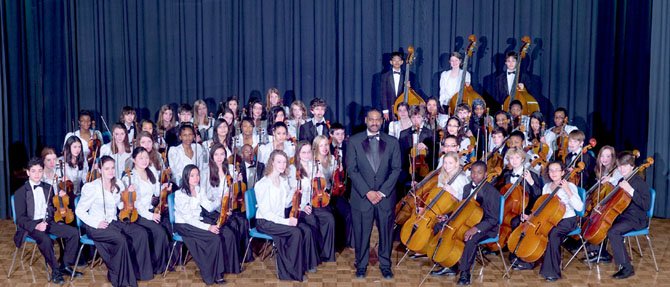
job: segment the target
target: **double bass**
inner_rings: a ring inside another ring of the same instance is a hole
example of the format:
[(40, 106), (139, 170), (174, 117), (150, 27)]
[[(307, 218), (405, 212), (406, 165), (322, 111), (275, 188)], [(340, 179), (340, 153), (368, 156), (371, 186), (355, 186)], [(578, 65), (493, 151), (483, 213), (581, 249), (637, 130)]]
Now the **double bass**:
[(526, 57), (527, 52), (530, 46), (531, 41), (529, 36), (525, 36), (520, 40), (524, 43), (520, 49), (519, 58), (516, 64), (514, 82), (511, 93), (505, 100), (503, 106), (503, 110), (510, 111), (510, 103), (515, 100), (519, 100), (523, 106), (522, 113), (524, 115), (529, 115), (532, 113), (540, 110), (539, 105), (537, 101), (533, 96), (529, 94), (525, 87), (521, 88), (519, 87), (520, 73), (521, 73), (520, 69), (522, 60)]
[(469, 58), (472, 57), (474, 51), (476, 47), (476, 36), (473, 34), (468, 37), (470, 43), (466, 49), (466, 53), (463, 65), (462, 74), (460, 84), (460, 89), (458, 93), (452, 96), (449, 102), (449, 114), (455, 114), (456, 108), (459, 104), (463, 103), (467, 103), (471, 107), (474, 100), (477, 99), (481, 99), (483, 102), (483, 98), (473, 89), (472, 85), (466, 85), (466, 76), (469, 64)]
[[(518, 226), (510, 235), (508, 239), (508, 249), (519, 258), (526, 262), (535, 262), (545, 253), (548, 241), (548, 236), (552, 229), (562, 220), (566, 210), (566, 206), (562, 203), (556, 194), (562, 187), (558, 186), (551, 193), (540, 196), (535, 203), (533, 210), (529, 218)], [(579, 162), (576, 168), (563, 176), (563, 180), (567, 180), (571, 176), (580, 172), (585, 167), (583, 162)]]
[[(393, 112), (397, 118), (397, 113), (398, 107), (400, 103), (406, 103), (410, 106), (425, 104), (425, 102), (422, 97), (406, 84), (405, 83), (403, 93), (399, 96), (396, 99), (393, 106)], [(405, 76), (404, 78), (405, 82), (409, 82), (410, 70), (410, 66), (414, 63), (415, 57), (415, 52), (414, 47), (410, 45), (407, 50), (408, 52), (407, 63), (405, 69)]]
[[(585, 224), (584, 231), (584, 239), (590, 243), (596, 245), (600, 244), (607, 237), (607, 233), (618, 216), (626, 210), (632, 200), (632, 196), (618, 185), (593, 209), (593, 210)], [(652, 157), (648, 157), (645, 163), (634, 169), (624, 180), (628, 181), (640, 171), (646, 169), (654, 163), (654, 159)]]

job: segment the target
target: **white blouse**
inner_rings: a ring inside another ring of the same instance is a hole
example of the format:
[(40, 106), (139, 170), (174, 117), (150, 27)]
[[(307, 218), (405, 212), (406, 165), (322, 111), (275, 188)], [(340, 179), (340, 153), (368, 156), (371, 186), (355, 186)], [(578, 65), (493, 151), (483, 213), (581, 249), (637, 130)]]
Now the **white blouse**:
[[(272, 143), (267, 143), (269, 144), (264, 144), (259, 146), (258, 150), (257, 161), (263, 163), (267, 166), (267, 163), (269, 159), (270, 154), (274, 151), (274, 144)], [(295, 153), (295, 148), (291, 142), (285, 141), (284, 143), (284, 147), (283, 151), (286, 153), (289, 158), (293, 157)]]
[(400, 134), (404, 129), (411, 128), (411, 122), (410, 125), (408, 127), (404, 128), (402, 128), (402, 124), (400, 120), (396, 121), (392, 121), (389, 125), (389, 134), (397, 139), (399, 139)]
[[(441, 73), (439, 84), (440, 88), (439, 93), (439, 101), (441, 105), (448, 105), (451, 98), (455, 94), (459, 92), (461, 85), (461, 78), (464, 70), (459, 70), (457, 77), (451, 76), (452, 69)], [(470, 84), (471, 80), (471, 76), (469, 72), (466, 72), (466, 77), (465, 82)]]
[(197, 228), (205, 230), (209, 229), (210, 225), (206, 223), (202, 222), (202, 218), (200, 215), (203, 207), (204, 208), (209, 211), (213, 210), (210, 202), (206, 198), (206, 194), (202, 193), (200, 187), (196, 187), (197, 195), (196, 197), (190, 196), (181, 189), (175, 192), (175, 223), (188, 224)]
[[(457, 194), (452, 194), (455, 198), (459, 200), (459, 201), (463, 199), (463, 190), (464, 188), (469, 182), (467, 175), (463, 172), (462, 171), (452, 183), (450, 186), (453, 188), (456, 193)], [(444, 181), (444, 182), (438, 178), (438, 182), (437, 187), (442, 188), (443, 188), (447, 185), (448, 181)]]
[(131, 153), (122, 152), (114, 154), (112, 152), (111, 145), (114, 143), (112, 142), (102, 145), (101, 150), (101, 157), (106, 155), (112, 157), (115, 161), (115, 175), (117, 179), (123, 178), (123, 174), (126, 168), (130, 168), (132, 166)]
[(190, 164), (194, 164), (198, 167), (201, 172), (206, 165), (207, 154), (204, 149), (200, 144), (192, 143), (191, 147), (193, 151), (193, 158), (187, 157), (184, 151), (183, 144), (176, 146), (170, 148), (168, 154), (168, 160), (170, 164), (173, 179), (177, 184), (181, 184), (182, 174), (185, 167)]
[(257, 199), (257, 208), (258, 206), (256, 217), (259, 219), (264, 219), (278, 224), (287, 225), (289, 224), (289, 219), (285, 217), (285, 209), (291, 206), (293, 194), (289, 186), (288, 179), (280, 176), (280, 181), (279, 186), (274, 185), (269, 177), (264, 177), (256, 183), (254, 188)]
[(125, 188), (125, 186), (121, 180), (117, 179), (116, 184), (120, 190), (113, 190), (115, 191), (104, 190), (103, 187), (102, 179), (100, 178), (92, 182), (85, 184), (82, 189), (81, 197), (76, 207), (75, 212), (76, 216), (81, 219), (84, 223), (92, 228), (98, 228), (99, 223), (103, 221), (110, 223), (113, 221), (118, 220), (117, 215), (117, 208), (119, 208), (120, 200), (120, 194)]
[[(568, 185), (571, 191), (572, 196), (568, 196), (566, 192), (561, 187), (555, 195), (559, 197), (560, 202), (566, 206), (566, 210), (563, 216), (563, 219), (572, 217), (576, 216), (575, 210), (580, 210), (580, 211), (584, 208), (584, 204), (578, 193), (577, 187), (572, 183), (568, 182)], [(551, 194), (553, 190), (551, 188), (551, 182), (545, 184), (542, 191), (543, 195), (547, 194)]]
[[(136, 193), (136, 199), (135, 206), (140, 216), (148, 220), (153, 220), (153, 212), (149, 211), (153, 208), (152, 201), (152, 196), (159, 196), (161, 190), (160, 185), (159, 178), (156, 179), (156, 183), (152, 184), (149, 180), (142, 180), (137, 174), (133, 172), (132, 175), (132, 183), (135, 187)], [(123, 182), (127, 187), (129, 183), (129, 179), (127, 175), (123, 177)]]

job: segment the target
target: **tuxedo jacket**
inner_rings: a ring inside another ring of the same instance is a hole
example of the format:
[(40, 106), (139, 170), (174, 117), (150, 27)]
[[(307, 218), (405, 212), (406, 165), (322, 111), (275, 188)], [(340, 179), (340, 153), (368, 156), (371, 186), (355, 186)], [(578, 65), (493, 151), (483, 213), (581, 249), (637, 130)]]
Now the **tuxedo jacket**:
[[(256, 182), (257, 182), (263, 177), (264, 167), (265, 167), (263, 163), (258, 161), (255, 162), (256, 168)], [(240, 165), (240, 174), (241, 172), (243, 182), (246, 184), (248, 189), (250, 189), (254, 187), (248, 185), (247, 174), (247, 170), (244, 163), (243, 163), (241, 164)]]
[[(17, 230), (14, 237), (14, 241), (17, 247), (20, 247), (24, 238), (29, 232), (34, 230), (35, 228), (42, 220), (32, 220), (35, 213), (35, 201), (32, 189), (28, 180), (27, 182), (18, 189), (15, 193), (15, 209)], [(46, 221), (50, 223), (53, 222), (53, 217), (54, 207), (51, 198), (54, 191), (51, 191), (51, 185), (44, 182), (40, 182), (44, 195), (47, 204)]]
[[(393, 113), (393, 108), (396, 98), (402, 94), (404, 90), (405, 86), (405, 70), (401, 69), (400, 75), (400, 79), (397, 91), (396, 92), (394, 79), (393, 74), (393, 70), (391, 69), (381, 75), (380, 84), (380, 103), (377, 107), (381, 111), (388, 110), (391, 121), (395, 120), (395, 116)], [(416, 80), (414, 73), (410, 72), (410, 80), (411, 86), (415, 91), (419, 91), (420, 89), (419, 83)]]
[[(500, 194), (496, 188), (488, 182), (483, 182), (484, 185), (481, 190), (477, 193), (476, 200), (480, 205), (484, 213), (483, 218), (475, 227), (490, 238), (497, 236), (499, 223), (500, 211)], [(472, 184), (470, 183), (463, 188), (463, 199), (470, 195), (473, 190)]]
[[(509, 89), (507, 79), (507, 72), (506, 69), (503, 73), (499, 74), (496, 78), (496, 86), (495, 91), (493, 95), (495, 99), (498, 103), (503, 104), (505, 100), (509, 94)], [(522, 72), (518, 83), (523, 83), (528, 92), (532, 94), (530, 89), (530, 78), (528, 74)]]
[[(596, 182), (594, 168), (595, 170), (596, 159), (588, 152), (582, 155), (581, 160), (575, 162), (575, 166), (580, 162), (584, 163), (585, 167), (581, 173), (581, 179), (578, 186), (588, 188), (592, 186)], [(571, 153), (567, 153), (564, 163), (567, 165), (570, 163), (575, 156)]]
[[(410, 157), (410, 153), (413, 146), (413, 140), (414, 128), (409, 128), (404, 130), (400, 134), (399, 141), (402, 158), (402, 167), (401, 182), (407, 181), (411, 177), (409, 172), (411, 164)], [(435, 145), (439, 145), (439, 141), (434, 143), (434, 133), (428, 128), (425, 125), (421, 130), (419, 134), (418, 142), (423, 143), (429, 148), (426, 157), (426, 161), (431, 171), (435, 169), (435, 163), (433, 151)], [(434, 151), (439, 152), (439, 149)]]
[[(525, 190), (529, 195), (529, 201), (526, 208), (526, 214), (530, 214), (533, 206), (538, 198), (542, 195), (542, 191), (544, 184), (542, 178), (534, 172), (530, 172), (532, 178), (534, 182), (533, 186), (529, 184), (524, 180), (523, 175), (520, 175), (517, 180), (523, 180), (523, 185), (525, 185)], [(501, 175), (498, 178), (497, 188), (500, 190), (507, 184), (511, 183), (511, 179), (513, 174), (513, 171), (509, 169), (505, 169)]]
[(385, 196), (376, 206), (385, 211), (392, 212), (395, 205), (396, 196), (395, 191), (395, 186), (401, 171), (401, 160), (399, 144), (396, 138), (384, 133), (379, 132), (379, 164), (376, 173), (372, 166), (372, 160), (369, 141), (366, 130), (350, 137), (347, 147), (346, 160), (346, 166), (349, 178), (352, 184), (352, 189), (350, 201), (352, 208), (362, 211), (367, 211), (373, 208), (372, 203), (367, 199), (366, 195), (369, 191), (373, 190), (382, 192)]
[(642, 228), (647, 226), (648, 222), (647, 212), (651, 206), (651, 197), (649, 185), (638, 175), (634, 175), (629, 181), (630, 185), (634, 188), (634, 191), (631, 203), (615, 221), (616, 222), (625, 221), (630, 222), (641, 229)]
[[(318, 136), (317, 129), (316, 125), (314, 124), (313, 120), (309, 120), (304, 124), (300, 126), (299, 140), (302, 141), (304, 140), (309, 142), (311, 144), (316, 136)], [(327, 125), (323, 125), (322, 128), (322, 135), (324, 135), (329, 138), (330, 137), (329, 132)]]

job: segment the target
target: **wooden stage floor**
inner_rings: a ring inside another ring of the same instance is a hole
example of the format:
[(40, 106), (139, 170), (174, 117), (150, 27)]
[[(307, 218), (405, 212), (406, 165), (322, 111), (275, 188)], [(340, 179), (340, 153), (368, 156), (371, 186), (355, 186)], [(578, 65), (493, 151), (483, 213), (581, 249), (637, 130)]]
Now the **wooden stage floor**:
[[(531, 271), (513, 271), (511, 279), (502, 279), (502, 264), (499, 256), (487, 255), (491, 262), (483, 270), (480, 277), (481, 264), (476, 264), (473, 273), (473, 286), (595, 286), (599, 285), (614, 286), (670, 286), (670, 262), (666, 259), (670, 240), (670, 220), (653, 219), (651, 232), (653, 244), (660, 271), (655, 273), (653, 262), (645, 238), (640, 238), (643, 254), (643, 258), (634, 250), (633, 261), (637, 274), (626, 280), (615, 280), (610, 277), (616, 271), (614, 263), (602, 264), (590, 270), (582, 261), (573, 261), (563, 273), (563, 279), (553, 283), (546, 283), (538, 273), (538, 268)], [(322, 264), (316, 273), (309, 273), (307, 282), (297, 283), (276, 280), (274, 258), (269, 258), (263, 261), (257, 260), (246, 265), (245, 271), (236, 275), (226, 275), (227, 286), (407, 286), (418, 286), (423, 277), (430, 269), (432, 264), (426, 259), (418, 260), (405, 259), (400, 266), (394, 268), (395, 279), (391, 280), (383, 280), (377, 265), (368, 267), (368, 275), (365, 280), (355, 279), (353, 265), (354, 251), (348, 249), (337, 255), (337, 262)], [(18, 262), (10, 279), (6, 278), (14, 250), (13, 237), (15, 228), (11, 220), (0, 220), (0, 233), (4, 234), (0, 239), (0, 286), (47, 286), (43, 257), (36, 251), (36, 260), (32, 267), (28, 267), (27, 258), (24, 270)], [(151, 281), (140, 282), (139, 286), (204, 286), (194, 262), (190, 260), (183, 271), (179, 266), (175, 272), (171, 272), (164, 278), (157, 276)], [(92, 270), (85, 267), (83, 277), (77, 278), (69, 285), (78, 286), (111, 286), (106, 277), (106, 267), (99, 265)], [(429, 277), (422, 286), (455, 286), (456, 277)], [(395, 264), (401, 256), (403, 252), (397, 248), (392, 255)], [(372, 240), (373, 246), (377, 239), (375, 229)], [(570, 254), (564, 251), (564, 263)], [(637, 251), (634, 239), (633, 246)], [(578, 258), (584, 257), (582, 253)]]

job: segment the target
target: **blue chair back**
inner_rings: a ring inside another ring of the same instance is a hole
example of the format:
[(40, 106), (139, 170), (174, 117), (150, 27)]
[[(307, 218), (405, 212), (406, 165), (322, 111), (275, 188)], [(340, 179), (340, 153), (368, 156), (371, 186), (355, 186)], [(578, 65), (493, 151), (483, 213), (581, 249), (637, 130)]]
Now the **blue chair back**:
[(16, 219), (15, 202), (15, 195), (11, 195), (10, 199), (11, 203), (11, 210), (13, 222), (17, 229), (18, 231), (18, 226), (16, 224)]
[(500, 227), (501, 226), (503, 222), (504, 216), (505, 203), (505, 199), (504, 195), (501, 195), (500, 198), (500, 207), (499, 222), (498, 222)]
[[(77, 227), (80, 235), (81, 237), (81, 221), (79, 217), (75, 215)], [(80, 199), (80, 196), (76, 196), (74, 200), (74, 201), (75, 211)]]
[[(169, 200), (168, 201), (169, 221), (171, 225), (173, 225), (175, 221), (175, 201), (174, 196), (175, 198), (174, 192), (173, 193), (168, 194), (167, 199)], [(181, 190), (177, 190), (176, 192), (181, 192)]]
[(648, 219), (649, 220), (648, 225), (649, 226), (651, 222), (652, 217), (653, 218), (655, 207), (656, 192), (655, 189), (651, 188), (649, 189), (650, 195), (650, 208), (647, 213)]
[[(583, 203), (585, 202), (586, 192), (586, 191), (584, 188), (578, 187), (578, 193), (582, 202)], [(584, 216), (585, 210), (586, 205), (584, 203), (583, 206), (584, 207), (580, 210), (576, 210), (575, 212), (577, 216), (582, 217)]]
[(247, 220), (252, 220), (250, 219), (255, 218), (257, 210), (257, 200), (254, 189), (248, 189), (245, 193), (245, 200), (246, 216)]

